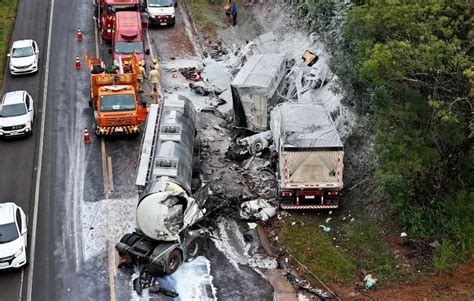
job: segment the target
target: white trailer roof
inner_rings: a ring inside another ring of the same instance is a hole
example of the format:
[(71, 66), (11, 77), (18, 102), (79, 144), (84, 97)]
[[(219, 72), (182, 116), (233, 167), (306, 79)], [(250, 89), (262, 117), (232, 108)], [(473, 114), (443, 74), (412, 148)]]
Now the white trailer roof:
[(315, 102), (309, 103), (287, 102), (278, 105), (271, 111), (271, 129), (275, 143), (278, 149), (280, 143), (285, 147), (315, 148), (334, 147), (344, 147), (336, 128), (332, 120), (323, 103)]
[(274, 81), (281, 76), (277, 75), (280, 73), (282, 64), (285, 64), (285, 55), (279, 54), (260, 54), (251, 56), (233, 80), (231, 85), (235, 87), (255, 87), (264, 88), (270, 90), (274, 87), (272, 81)]

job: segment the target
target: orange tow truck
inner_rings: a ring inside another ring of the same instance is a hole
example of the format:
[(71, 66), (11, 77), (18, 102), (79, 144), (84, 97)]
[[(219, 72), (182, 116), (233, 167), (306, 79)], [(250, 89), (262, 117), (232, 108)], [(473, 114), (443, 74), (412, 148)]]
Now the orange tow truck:
[(146, 119), (148, 112), (148, 107), (150, 103), (158, 103), (159, 99), (159, 94), (139, 94), (137, 75), (139, 71), (139, 62), (134, 52), (131, 57), (120, 58), (117, 66), (106, 68), (102, 60), (98, 58), (91, 58), (86, 51), (86, 61), (89, 67), (91, 82), (91, 98), (88, 104), (94, 109), (95, 129), (95, 134), (100, 135), (133, 134), (139, 134), (141, 126)]

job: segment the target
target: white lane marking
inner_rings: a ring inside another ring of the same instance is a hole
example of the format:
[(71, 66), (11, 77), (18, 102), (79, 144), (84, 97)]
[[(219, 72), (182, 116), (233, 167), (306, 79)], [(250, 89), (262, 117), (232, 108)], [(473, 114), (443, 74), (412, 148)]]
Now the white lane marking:
[(27, 288), (27, 301), (32, 300), (32, 291), (34, 266), (36, 233), (37, 228), (38, 208), (42, 166), (42, 161), (44, 138), (45, 120), (46, 110), (49, 73), (49, 67), (51, 43), (53, 19), (54, 13), (54, 6), (55, 0), (51, 0), (51, 6), (49, 22), (48, 34), (47, 49), (44, 79), (43, 99), (42, 108), (42, 113), (39, 144), (38, 163), (36, 177), (35, 196), (34, 198), (32, 234), (31, 239), (30, 259)]
[(110, 192), (113, 192), (114, 188), (113, 180), (112, 163), (112, 158), (113, 157), (109, 156), (107, 158), (108, 169), (109, 187)]
[(110, 293), (110, 299), (111, 301), (115, 301), (116, 299), (115, 277), (115, 253), (113, 248), (112, 245), (108, 239), (106, 246), (107, 244), (108, 264), (109, 283)]
[(24, 276), (24, 268), (21, 269), (20, 284), (20, 289), (19, 300), (23, 299), (22, 298), (22, 291)]
[(149, 29), (148, 31), (147, 29), (146, 34), (148, 46), (150, 53), (151, 58), (154, 58), (153, 50), (151, 46), (149, 33)]
[(107, 170), (107, 161), (105, 145), (105, 141), (103, 137), (101, 137), (101, 159), (102, 163), (103, 179), (103, 185), (105, 197), (105, 199), (108, 199), (109, 197), (109, 182)]
[(95, 49), (96, 53), (95, 54), (96, 57), (99, 57), (99, 51), (98, 36), (98, 32), (97, 21), (94, 21), (94, 27), (95, 31), (94, 29), (95, 37)]

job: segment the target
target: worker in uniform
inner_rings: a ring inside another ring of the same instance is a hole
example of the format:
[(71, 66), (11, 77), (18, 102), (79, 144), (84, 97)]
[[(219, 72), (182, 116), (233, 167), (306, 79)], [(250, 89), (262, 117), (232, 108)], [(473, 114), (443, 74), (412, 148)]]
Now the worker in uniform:
[(159, 90), (160, 84), (159, 82), (160, 78), (159, 71), (155, 69), (154, 65), (152, 63), (151, 68), (151, 69), (149, 73), (149, 81), (150, 89), (154, 92), (158, 92)]
[(139, 71), (137, 76), (138, 84), (139, 91), (142, 91), (142, 87), (143, 85), (144, 79), (147, 79), (147, 76), (146, 71), (144, 67), (144, 63), (142, 60), (139, 64)]
[(155, 58), (153, 58), (152, 61), (152, 66), (154, 66), (154, 69), (158, 71), (158, 72), (160, 71), (160, 67), (157, 59)]

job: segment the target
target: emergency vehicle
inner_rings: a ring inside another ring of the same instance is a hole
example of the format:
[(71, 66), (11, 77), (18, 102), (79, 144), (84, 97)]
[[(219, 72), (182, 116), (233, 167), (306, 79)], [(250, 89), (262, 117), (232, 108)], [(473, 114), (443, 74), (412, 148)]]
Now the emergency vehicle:
[(108, 41), (112, 41), (112, 34), (115, 18), (116, 12), (127, 11), (140, 12), (141, 8), (141, 0), (93, 0), (94, 10), (95, 8), (95, 13), (103, 40)]
[(112, 47), (113, 59), (118, 61), (119, 58), (129, 57), (134, 52), (139, 61), (145, 60), (145, 54), (150, 50), (145, 50), (145, 46), (140, 13), (136, 12), (117, 12), (112, 33), (113, 36), (112, 41)]

